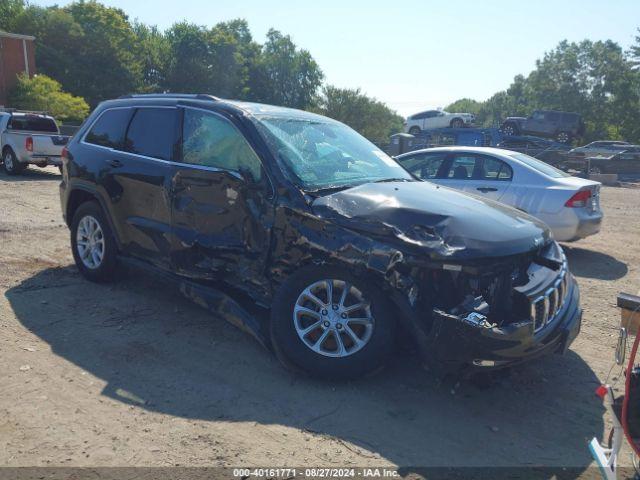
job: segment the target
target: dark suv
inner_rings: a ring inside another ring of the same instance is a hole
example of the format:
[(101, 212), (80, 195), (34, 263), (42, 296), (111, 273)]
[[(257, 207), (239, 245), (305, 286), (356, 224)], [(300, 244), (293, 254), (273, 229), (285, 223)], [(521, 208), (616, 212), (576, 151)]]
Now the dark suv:
[(528, 117), (510, 117), (506, 118), (502, 125), (501, 129), (505, 135), (531, 135), (552, 138), (561, 143), (570, 144), (573, 138), (584, 134), (584, 124), (579, 114), (575, 113), (546, 110), (536, 110)]
[(203, 296), (222, 283), (270, 312), (263, 320), (243, 323), (286, 364), (322, 377), (339, 378), (359, 376), (380, 366), (396, 346), (396, 337), (415, 342), (423, 360), (435, 367), (493, 367), (507, 365), (545, 353), (564, 352), (579, 330), (581, 315), (578, 290), (559, 245), (551, 239), (548, 228), (537, 220), (509, 207), (417, 180), (375, 146), (343, 124), (315, 114), (277, 107), (222, 100), (203, 95), (129, 96), (100, 104), (66, 148), (61, 189), (62, 210), (71, 231), (71, 245), (78, 269), (92, 281), (111, 281), (118, 262), (135, 263), (176, 281), (186, 295), (207, 306)]

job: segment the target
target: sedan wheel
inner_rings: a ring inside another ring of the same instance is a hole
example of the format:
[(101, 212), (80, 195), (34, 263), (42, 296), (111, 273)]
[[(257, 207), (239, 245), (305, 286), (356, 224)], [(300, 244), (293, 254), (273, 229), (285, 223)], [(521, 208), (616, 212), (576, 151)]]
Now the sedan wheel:
[(570, 137), (568, 133), (566, 132), (559, 132), (556, 137), (556, 140), (561, 143), (569, 143)]
[(451, 126), (453, 128), (462, 128), (463, 126), (463, 121), (459, 119), (454, 119), (451, 123), (450, 127)]
[(355, 353), (365, 347), (371, 338), (375, 322), (371, 312), (370, 304), (361, 291), (347, 282), (334, 279), (325, 279), (308, 286), (299, 295), (294, 308), (293, 317), (294, 326), (299, 337), (306, 346), (314, 352), (321, 355), (331, 357), (346, 357)]
[(591, 174), (593, 174), (598, 175), (603, 173), (601, 168), (596, 166), (592, 167), (590, 167), (589, 172)]

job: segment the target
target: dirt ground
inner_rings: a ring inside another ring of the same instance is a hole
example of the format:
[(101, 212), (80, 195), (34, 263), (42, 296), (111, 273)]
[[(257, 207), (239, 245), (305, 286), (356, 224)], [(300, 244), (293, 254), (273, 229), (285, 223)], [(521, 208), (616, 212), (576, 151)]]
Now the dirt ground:
[[(513, 370), (488, 387), (469, 382), (456, 385), (438, 384), (408, 355), (401, 355), (380, 374), (356, 382), (335, 384), (301, 378), (285, 370), (250, 337), (183, 298), (177, 291), (139, 273), (130, 273), (114, 285), (94, 285), (82, 279), (72, 264), (67, 231), (60, 213), (57, 170), (30, 170), (22, 178), (0, 177), (0, 465), (9, 466), (366, 466), (398, 466), (403, 474), (421, 466), (561, 466), (585, 468), (592, 464), (587, 445), (590, 439), (608, 432), (611, 423), (593, 389), (611, 372), (619, 319), (614, 297), (620, 291), (635, 293), (640, 289), (640, 188), (602, 188), (602, 203), (606, 218), (601, 234), (565, 247), (571, 268), (580, 283), (585, 314), (582, 331), (567, 356), (551, 356)], [(622, 385), (618, 367), (608, 377)]]

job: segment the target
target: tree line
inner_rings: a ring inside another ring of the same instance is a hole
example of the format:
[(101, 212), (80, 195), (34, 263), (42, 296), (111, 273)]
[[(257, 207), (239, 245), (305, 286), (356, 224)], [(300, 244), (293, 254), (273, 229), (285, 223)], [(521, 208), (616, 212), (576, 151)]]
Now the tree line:
[[(101, 101), (129, 93), (180, 92), (207, 93), (221, 97), (253, 101), (315, 111), (346, 123), (374, 142), (386, 143), (391, 134), (402, 130), (403, 119), (385, 104), (364, 94), (358, 89), (347, 89), (325, 84), (322, 70), (310, 53), (296, 45), (290, 36), (273, 29), (268, 32), (264, 44), (254, 40), (246, 20), (231, 20), (208, 27), (184, 21), (176, 23), (165, 31), (131, 19), (120, 9), (106, 6), (94, 0), (79, 0), (64, 7), (31, 5), (24, 0), (0, 0), (0, 30), (35, 35), (39, 79), (22, 78), (10, 98), (19, 108), (49, 106), (68, 119), (81, 118)], [(516, 76), (510, 86), (484, 101), (463, 98), (447, 106), (446, 110), (475, 113), (480, 126), (497, 126), (507, 116), (530, 114), (535, 108), (573, 111), (582, 114), (586, 124), (585, 140), (601, 139), (623, 139), (640, 143), (640, 35), (628, 52), (612, 41), (560, 42), (555, 49), (544, 54), (530, 74)]]
[[(43, 7), (29, 4), (22, 0), (0, 0), (0, 29), (35, 36), (38, 71), (59, 83), (64, 91), (87, 102), (91, 109), (103, 100), (134, 92), (141, 93), (170, 92), (207, 93), (220, 97), (253, 101), (315, 111), (349, 123), (374, 142), (386, 142), (390, 134), (401, 129), (403, 119), (381, 102), (367, 96), (357, 89), (343, 89), (323, 84), (324, 76), (319, 65), (308, 51), (297, 46), (290, 37), (274, 29), (270, 29), (263, 44), (254, 39), (245, 20), (232, 20), (207, 27), (184, 21), (176, 23), (165, 31), (130, 19), (121, 9), (106, 6), (96, 1), (78, 1), (63, 7)], [(34, 80), (23, 78), (11, 98), (21, 106), (33, 91), (53, 88), (46, 79)], [(67, 117), (79, 116), (85, 110), (81, 108)], [(44, 101), (40, 100), (29, 105), (41, 105)]]
[(537, 61), (535, 68), (528, 76), (517, 75), (507, 89), (496, 93), (484, 102), (463, 97), (445, 108), (450, 111), (468, 112), (476, 114), (478, 123), (485, 126), (498, 126), (506, 116), (526, 116), (536, 109), (556, 110), (581, 113), (587, 127), (583, 140), (587, 142), (600, 139), (618, 139), (640, 144), (640, 35), (635, 37), (635, 44), (626, 52), (620, 45), (610, 40), (604, 41), (560, 42), (556, 48), (544, 54), (543, 58)]

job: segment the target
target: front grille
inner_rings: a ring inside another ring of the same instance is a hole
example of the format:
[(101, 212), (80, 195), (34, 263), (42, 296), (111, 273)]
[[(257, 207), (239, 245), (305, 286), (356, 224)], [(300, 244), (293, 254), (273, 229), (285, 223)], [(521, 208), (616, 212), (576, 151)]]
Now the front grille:
[(563, 255), (563, 265), (560, 274), (552, 287), (546, 290), (543, 294), (531, 302), (531, 311), (530, 316), (536, 332), (553, 322), (564, 304), (567, 295), (569, 274), (566, 267), (566, 260)]

